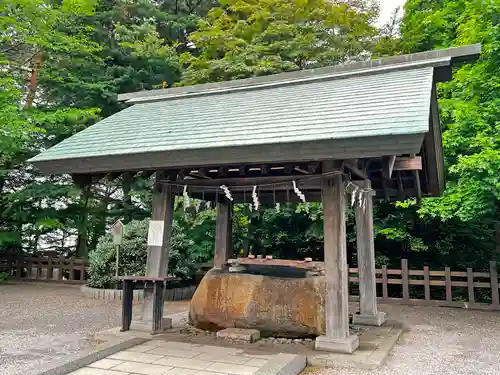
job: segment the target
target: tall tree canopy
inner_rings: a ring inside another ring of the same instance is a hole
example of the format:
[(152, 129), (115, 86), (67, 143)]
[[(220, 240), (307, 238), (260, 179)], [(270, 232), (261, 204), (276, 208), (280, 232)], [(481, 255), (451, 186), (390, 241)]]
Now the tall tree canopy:
[[(497, 228), (497, 247), (500, 247), (498, 222), (499, 218), (500, 176), (500, 138), (499, 134), (500, 98), (500, 0), (424, 1), (410, 0), (406, 6), (406, 14), (403, 22), (402, 35), (403, 48), (407, 51), (415, 52), (423, 50), (477, 43), (482, 43), (484, 51), (480, 62), (473, 65), (466, 65), (456, 71), (452, 82), (441, 85), (439, 92), (446, 162), (448, 173), (447, 189), (443, 197), (426, 200), (420, 212), (421, 214), (450, 221), (458, 220), (480, 230), (483, 237), (493, 241), (495, 225)], [(494, 257), (498, 255), (491, 244), (491, 251)]]
[[(95, 181), (83, 188), (74, 184), (69, 176), (43, 177), (25, 162), (29, 157), (122, 108), (115, 98), (117, 93), (162, 87), (228, 80), (343, 63), (355, 60), (482, 42), (485, 51), (479, 63), (457, 68), (452, 82), (440, 85), (439, 92), (448, 176), (447, 190), (443, 198), (425, 199), (421, 208), (413, 201), (376, 205), (376, 245), (379, 263), (397, 264), (401, 256), (408, 257), (414, 262), (438, 265), (483, 267), (494, 249), (495, 227), (498, 219), (500, 186), (499, 124), (500, 72), (500, 0), (408, 0), (402, 21), (395, 15), (384, 28), (377, 30), (378, 2), (366, 0), (18, 0), (3, 0), (0, 7), (0, 250), (35, 252), (47, 248), (83, 256), (92, 251), (110, 223), (119, 218), (127, 221), (149, 217), (151, 180), (146, 176), (125, 175), (113, 181)], [(280, 256), (321, 256), (322, 227), (320, 206), (312, 205), (308, 211), (301, 207), (285, 207), (280, 211), (251, 212), (239, 206), (235, 215), (235, 248), (273, 253)], [(209, 210), (175, 217), (193, 242), (191, 248), (197, 260), (210, 255), (215, 213)], [(349, 239), (351, 251), (356, 247), (352, 234)], [(353, 229), (352, 216), (348, 215), (348, 228)]]
[(0, 85), (2, 89), (0, 96), (0, 146), (2, 150), (0, 158), (0, 248), (20, 248), (23, 240), (28, 247), (32, 245), (31, 240), (38, 237), (43, 231), (51, 230), (58, 224), (53, 206), (72, 191), (71, 185), (63, 188), (46, 179), (38, 179), (38, 172), (23, 164), (27, 158), (81, 129), (96, 112), (96, 110), (62, 106), (45, 95), (46, 86), (40, 84), (41, 72), (48, 61), (73, 61), (75, 56), (86, 55), (89, 59), (101, 47), (89, 39), (88, 28), (79, 18), (92, 14), (95, 3), (91, 0), (69, 0), (60, 2), (35, 0), (14, 1), (6, 0), (0, 4)]
[(359, 59), (367, 59), (377, 29), (373, 25), (378, 15), (378, 4), (364, 1), (324, 0), (220, 0), (220, 6), (212, 9), (201, 23), (198, 29), (190, 35), (193, 51), (182, 54), (182, 61), (187, 66), (181, 77), (184, 85), (227, 80), (337, 64)]

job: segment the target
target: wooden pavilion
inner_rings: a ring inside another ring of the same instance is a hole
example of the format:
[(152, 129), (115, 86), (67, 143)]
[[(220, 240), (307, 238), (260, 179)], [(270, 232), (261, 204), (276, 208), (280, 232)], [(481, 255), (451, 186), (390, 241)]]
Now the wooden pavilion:
[[(348, 307), (348, 268), (346, 254), (345, 196), (356, 191), (362, 204), (356, 204), (356, 218), (360, 287), (360, 313), (353, 318), (360, 324), (382, 325), (385, 316), (377, 310), (373, 233), (372, 194), (385, 200), (440, 195), (446, 186), (438, 105), (436, 95), (436, 83), (450, 80), (454, 64), (477, 59), (481, 49), (480, 44), (330, 67), (226, 82), (139, 92), (120, 95), (119, 100), (126, 102), (130, 107), (91, 126), (30, 160), (46, 174), (72, 174), (76, 181), (87, 183), (109, 176), (115, 178), (121, 174), (131, 177), (139, 173), (156, 174), (152, 216), (148, 240), (147, 276), (163, 276), (167, 275), (169, 243), (172, 226), (174, 196), (182, 195), (215, 202), (217, 206), (217, 225), (214, 266), (222, 267), (231, 255), (231, 212), (233, 203), (274, 204), (279, 202), (322, 201), (324, 213), (324, 259), (328, 288), (326, 306), (326, 334), (316, 339), (316, 347), (323, 350), (352, 353), (359, 345), (357, 336), (350, 334)], [(151, 303), (145, 303), (143, 319), (150, 320), (152, 316)]]

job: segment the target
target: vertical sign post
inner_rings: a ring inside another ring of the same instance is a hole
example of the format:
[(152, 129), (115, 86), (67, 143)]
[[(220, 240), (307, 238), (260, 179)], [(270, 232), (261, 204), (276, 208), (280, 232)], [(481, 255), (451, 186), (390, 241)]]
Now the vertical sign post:
[(115, 275), (118, 283), (119, 271), (119, 257), (120, 245), (121, 245), (124, 232), (124, 224), (119, 220), (117, 220), (111, 227), (111, 231), (113, 238), (113, 242), (116, 246), (116, 258)]

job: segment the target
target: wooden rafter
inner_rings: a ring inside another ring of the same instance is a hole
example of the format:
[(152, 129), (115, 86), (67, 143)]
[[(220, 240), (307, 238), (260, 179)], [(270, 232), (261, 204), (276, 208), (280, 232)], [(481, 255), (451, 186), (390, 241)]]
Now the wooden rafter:
[(382, 170), (383, 177), (386, 179), (390, 179), (392, 177), (392, 173), (394, 168), (394, 165), (396, 160), (396, 156), (394, 155), (392, 156), (387, 156), (383, 157)]
[(369, 177), (367, 173), (366, 173), (358, 167), (358, 159), (349, 159), (351, 160), (346, 160), (343, 165), (347, 168), (354, 174), (359, 178), (364, 179), (369, 179)]

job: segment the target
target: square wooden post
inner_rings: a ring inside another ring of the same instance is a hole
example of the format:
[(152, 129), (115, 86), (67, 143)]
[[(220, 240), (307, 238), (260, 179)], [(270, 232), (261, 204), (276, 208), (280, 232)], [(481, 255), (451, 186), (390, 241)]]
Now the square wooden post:
[[(146, 276), (154, 277), (167, 276), (169, 256), (169, 249), (172, 231), (172, 227), (174, 210), (174, 196), (171, 191), (170, 186), (164, 182), (160, 183), (161, 180), (166, 181), (163, 172), (156, 172), (156, 182), (153, 193), (152, 212), (152, 216), (149, 227), (148, 236), (148, 251), (146, 269)], [(153, 284), (147, 283), (144, 293), (144, 299), (142, 319), (149, 331), (153, 320)], [(164, 322), (164, 328), (169, 328), (168, 322)]]
[(214, 268), (219, 268), (220, 270), (231, 256), (232, 252), (232, 211), (233, 207), (231, 202), (225, 199), (217, 203), (216, 210), (216, 236), (214, 258)]
[[(348, 280), (348, 267), (346, 245), (345, 200), (345, 191), (342, 173), (325, 176), (322, 182), (322, 193), (324, 224), (324, 257), (327, 285), (325, 309), (326, 335), (317, 337), (314, 347), (319, 350), (342, 353), (353, 353), (359, 346), (359, 339), (357, 335), (351, 335), (349, 329)], [(323, 162), (322, 173), (336, 172), (337, 164), (333, 161)]]
[[(366, 325), (381, 326), (385, 321), (385, 313), (378, 311), (377, 304), (376, 285), (374, 240), (373, 219), (373, 202), (372, 193), (367, 199), (363, 207), (356, 205), (355, 214), (356, 222), (357, 244), (357, 249), (359, 276), (360, 306), (360, 313), (353, 316), (353, 323)], [(365, 189), (371, 189), (371, 182), (369, 180), (355, 182), (359, 187)]]

